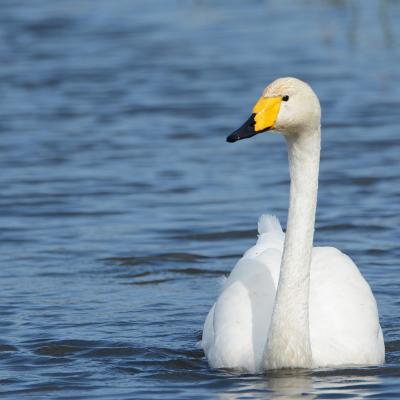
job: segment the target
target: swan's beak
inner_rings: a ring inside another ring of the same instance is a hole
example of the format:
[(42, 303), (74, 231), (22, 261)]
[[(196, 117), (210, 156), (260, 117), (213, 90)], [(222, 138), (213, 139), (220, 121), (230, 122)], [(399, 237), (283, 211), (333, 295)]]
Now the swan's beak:
[(259, 133), (254, 130), (255, 124), (255, 114), (252, 114), (249, 118), (242, 126), (227, 137), (227, 142), (232, 143), (237, 141), (243, 139), (249, 138)]
[(239, 140), (249, 138), (259, 133), (273, 129), (279, 113), (282, 98), (280, 97), (268, 97), (270, 98), (261, 97), (253, 108), (253, 113), (245, 123), (237, 130), (227, 137), (226, 141), (232, 143)]

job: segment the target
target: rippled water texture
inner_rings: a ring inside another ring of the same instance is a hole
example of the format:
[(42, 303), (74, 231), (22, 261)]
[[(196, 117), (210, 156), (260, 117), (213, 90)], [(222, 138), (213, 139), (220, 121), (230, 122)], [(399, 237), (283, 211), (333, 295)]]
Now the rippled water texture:
[[(0, 7), (0, 146), (1, 194), (0, 199), (1, 281), (0, 326), (0, 389), (4, 398), (178, 399), (295, 398), (400, 398), (399, 246), (400, 228), (400, 3), (393, 1), (176, 1), (2, 0)], [(287, 154), (282, 138), (269, 134), (233, 145), (226, 144), (224, 137), (244, 121), (266, 83), (281, 75), (294, 75), (310, 82), (320, 96), (323, 108), (323, 144), (316, 243), (334, 245), (351, 255), (369, 281), (378, 300), (387, 349), (387, 365), (380, 367), (330, 371), (283, 372), (257, 376), (210, 370), (201, 350), (196, 347), (207, 311), (215, 299), (223, 276), (229, 272), (238, 258), (254, 242), (257, 217), (265, 211), (277, 214), (285, 226), (288, 194)]]

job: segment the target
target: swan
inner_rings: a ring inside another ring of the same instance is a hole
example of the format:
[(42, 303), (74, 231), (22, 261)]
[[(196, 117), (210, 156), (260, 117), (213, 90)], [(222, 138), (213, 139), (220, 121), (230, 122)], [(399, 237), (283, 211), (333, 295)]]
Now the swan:
[(217, 300), (209, 312), (204, 323), (201, 345), (211, 367), (235, 369), (247, 372), (258, 372), (266, 370), (286, 368), (314, 368), (365, 365), (376, 365), (384, 363), (385, 350), (376, 301), (369, 286), (352, 260), (335, 247), (313, 247), (313, 241), (317, 196), (320, 153), (320, 125), (321, 113), (319, 99), (309, 85), (299, 79), (288, 77), (275, 80), (265, 88), (250, 117), (243, 126), (227, 137), (227, 142), (234, 142), (273, 130), (283, 135), (287, 142), (290, 177), (290, 193), (286, 235), (277, 218), (270, 215), (262, 215), (258, 223), (259, 236), (256, 244), (244, 253), (225, 282)]

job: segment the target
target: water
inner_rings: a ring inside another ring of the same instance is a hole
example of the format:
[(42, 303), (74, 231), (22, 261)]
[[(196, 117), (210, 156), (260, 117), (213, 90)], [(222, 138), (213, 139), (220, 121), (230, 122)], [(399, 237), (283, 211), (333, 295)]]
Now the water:
[[(307, 398), (400, 398), (400, 325), (399, 316), (400, 158), (399, 154), (400, 58), (400, 3), (389, 1), (247, 1), (134, 1), (44, 0), (31, 1), (2, 0), (0, 16), (1, 94), (0, 118), (1, 182), (0, 213), (1, 264), (0, 347), (0, 389), (4, 398), (101, 399), (172, 399)], [(369, 281), (378, 301), (387, 350), (384, 367), (249, 375), (210, 370), (201, 350), (196, 347), (207, 311), (215, 299), (223, 275), (229, 273), (238, 257), (254, 242), (257, 217), (264, 212), (273, 212), (286, 224), (288, 181), (286, 150), (282, 139), (276, 136), (259, 137), (232, 145), (225, 143), (225, 137), (245, 120), (265, 85), (281, 75), (295, 75), (310, 82), (320, 96), (323, 108), (323, 146), (316, 237), (316, 243), (334, 245), (351, 255)]]

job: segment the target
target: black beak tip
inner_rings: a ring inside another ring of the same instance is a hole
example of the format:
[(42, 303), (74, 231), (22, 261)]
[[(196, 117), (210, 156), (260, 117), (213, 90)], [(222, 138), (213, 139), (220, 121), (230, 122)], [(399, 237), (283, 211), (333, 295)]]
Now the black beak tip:
[(254, 130), (255, 121), (254, 120), (255, 114), (252, 114), (248, 119), (242, 126), (227, 137), (226, 140), (229, 143), (233, 143), (239, 140), (249, 138), (259, 133)]
[(229, 143), (233, 143), (239, 140), (240, 140), (240, 136), (234, 133), (230, 135), (226, 138), (227, 143), (228, 142)]

